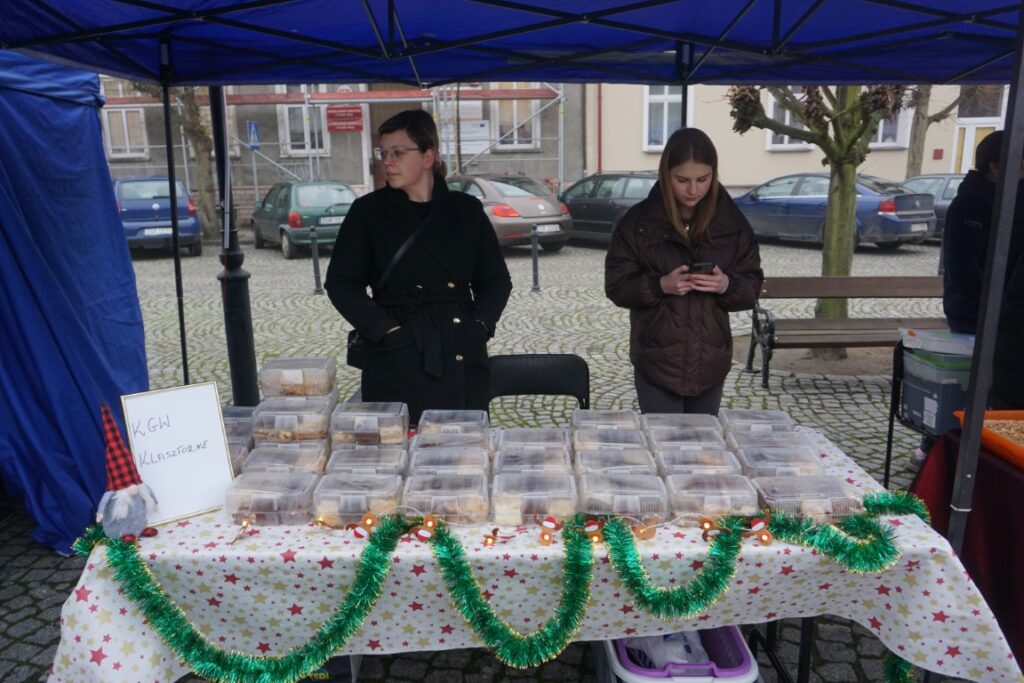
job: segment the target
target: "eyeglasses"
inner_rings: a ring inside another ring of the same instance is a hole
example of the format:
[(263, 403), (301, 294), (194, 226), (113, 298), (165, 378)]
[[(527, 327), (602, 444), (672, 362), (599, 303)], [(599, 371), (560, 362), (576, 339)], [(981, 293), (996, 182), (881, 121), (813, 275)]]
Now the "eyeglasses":
[(377, 146), (373, 150), (373, 156), (378, 161), (385, 161), (390, 157), (397, 161), (401, 161), (404, 156), (409, 152), (420, 152), (418, 147), (397, 146), (387, 150)]

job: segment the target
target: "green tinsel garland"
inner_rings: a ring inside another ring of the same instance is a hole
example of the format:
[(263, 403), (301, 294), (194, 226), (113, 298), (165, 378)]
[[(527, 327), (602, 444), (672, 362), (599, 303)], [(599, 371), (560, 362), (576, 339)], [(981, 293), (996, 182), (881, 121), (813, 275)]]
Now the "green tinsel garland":
[(814, 548), (855, 573), (872, 573), (882, 571), (892, 566), (901, 556), (893, 541), (893, 530), (880, 525), (876, 518), (866, 515), (857, 515), (843, 518), (834, 524), (818, 525), (809, 518), (775, 514), (769, 520), (769, 529), (777, 539)]
[(744, 525), (740, 518), (731, 517), (719, 521), (719, 525), (727, 530), (717, 535), (711, 542), (705, 564), (687, 584), (670, 589), (654, 587), (637, 553), (632, 531), (622, 519), (614, 518), (608, 519), (603, 528), (604, 539), (613, 565), (632, 596), (634, 603), (653, 615), (663, 619), (688, 619), (705, 611), (726, 592), (734, 575), (743, 540), (739, 532)]
[(499, 660), (513, 667), (522, 668), (540, 665), (558, 656), (571, 641), (581, 625), (589, 597), (593, 563), (590, 540), (582, 530), (582, 518), (575, 516), (565, 523), (561, 533), (565, 544), (562, 595), (553, 617), (530, 635), (522, 635), (498, 617), (489, 603), (483, 596), (460, 543), (449, 531), (444, 523), (439, 523), (431, 540), (433, 551), (454, 604), (467, 623)]
[(927, 525), (931, 523), (929, 510), (923, 501), (908, 491), (877, 491), (864, 494), (863, 505), (867, 514), (878, 516), (890, 514), (897, 515), (915, 515), (922, 519)]
[(883, 675), (885, 683), (913, 683), (917, 680), (913, 674), (913, 666), (904, 660), (890, 652), (886, 656), (883, 663)]
[(98, 528), (92, 528), (75, 545), (76, 550), (86, 552), (105, 538), (107, 560), (124, 592), (141, 610), (149, 623), (171, 650), (199, 676), (217, 683), (291, 683), (315, 671), (345, 644), (373, 608), (392, 563), (390, 559), (400, 538), (409, 526), (396, 517), (382, 518), (363, 551), (350, 590), (336, 611), (317, 631), (311, 640), (283, 655), (275, 657), (260, 657), (221, 650), (208, 641), (194, 626), (183, 612), (169, 599), (140, 556), (137, 544), (106, 538)]

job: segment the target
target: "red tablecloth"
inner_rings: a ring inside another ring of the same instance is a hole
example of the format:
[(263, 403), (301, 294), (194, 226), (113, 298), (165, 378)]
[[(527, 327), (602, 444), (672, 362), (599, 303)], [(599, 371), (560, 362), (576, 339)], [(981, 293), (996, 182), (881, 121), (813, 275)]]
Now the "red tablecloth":
[[(972, 510), (968, 518), (965, 540), (960, 559), (992, 609), (1011, 648), (1019, 662), (1024, 656), (1024, 470), (982, 448), (979, 454)], [(943, 535), (947, 533), (951, 512), (950, 507), (961, 435), (960, 430), (953, 430), (936, 442), (910, 489), (927, 503), (932, 516), (932, 526)]]

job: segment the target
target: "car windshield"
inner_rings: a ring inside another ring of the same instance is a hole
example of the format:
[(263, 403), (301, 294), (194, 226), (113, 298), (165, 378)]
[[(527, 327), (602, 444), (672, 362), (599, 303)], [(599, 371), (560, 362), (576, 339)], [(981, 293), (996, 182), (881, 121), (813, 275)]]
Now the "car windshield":
[(906, 191), (901, 184), (881, 178), (872, 176), (857, 176), (857, 183), (872, 191), (880, 194), (899, 193)]
[[(169, 183), (166, 179), (154, 179), (123, 182), (119, 186), (122, 199), (129, 200), (135, 199), (142, 200), (169, 198), (170, 194)], [(176, 181), (176, 191), (179, 198), (188, 195), (184, 185), (181, 181)]]
[(936, 194), (943, 179), (940, 177), (923, 177), (906, 181), (902, 186), (909, 191), (919, 193)]
[(542, 197), (550, 196), (551, 192), (541, 184), (529, 178), (503, 178), (499, 179), (492, 179), (490, 182), (498, 191), (503, 197), (527, 197), (531, 196)]
[(356, 198), (355, 193), (348, 186), (337, 184), (316, 184), (314, 185), (301, 185), (296, 188), (296, 202), (299, 207), (308, 208), (325, 208), (337, 204), (351, 204)]

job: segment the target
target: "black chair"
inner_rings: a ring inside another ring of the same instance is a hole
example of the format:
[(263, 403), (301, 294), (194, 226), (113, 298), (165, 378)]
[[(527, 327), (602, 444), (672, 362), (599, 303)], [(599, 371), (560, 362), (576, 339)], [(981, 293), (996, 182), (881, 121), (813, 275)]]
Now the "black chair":
[(491, 356), (490, 361), (490, 382), (488, 400), (503, 396), (530, 395), (559, 395), (572, 396), (578, 401), (580, 408), (588, 409), (590, 405), (590, 378), (589, 367), (584, 359), (574, 354), (518, 354)]

